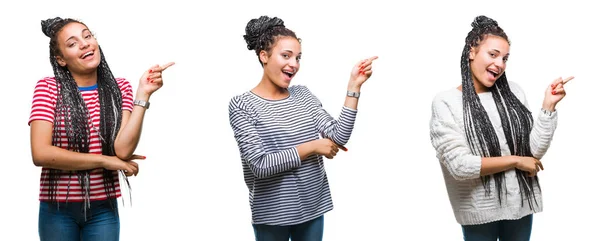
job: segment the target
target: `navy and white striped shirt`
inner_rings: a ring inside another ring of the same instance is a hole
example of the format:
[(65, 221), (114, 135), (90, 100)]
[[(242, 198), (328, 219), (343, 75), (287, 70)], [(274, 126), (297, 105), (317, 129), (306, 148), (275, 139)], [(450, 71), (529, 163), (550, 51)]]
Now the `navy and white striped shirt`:
[(336, 144), (345, 145), (350, 137), (357, 111), (344, 106), (337, 121), (324, 110), (319, 100), (304, 86), (295, 85), (288, 88), (289, 97), (281, 100), (267, 100), (249, 92), (233, 97), (229, 106), (229, 119), (240, 151), (245, 181), (249, 191), (249, 197), (253, 224), (282, 225), (295, 225), (314, 219), (333, 209), (330, 192), (322, 156), (312, 155), (301, 161), (296, 146), (320, 138), (319, 133), (324, 138), (331, 138)]

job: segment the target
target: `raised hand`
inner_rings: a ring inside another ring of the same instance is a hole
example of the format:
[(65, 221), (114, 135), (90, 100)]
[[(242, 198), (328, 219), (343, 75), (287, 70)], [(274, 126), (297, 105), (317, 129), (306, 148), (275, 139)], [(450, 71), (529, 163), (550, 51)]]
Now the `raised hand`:
[(142, 92), (145, 95), (149, 96), (157, 90), (163, 86), (162, 72), (171, 66), (175, 64), (174, 62), (170, 62), (162, 66), (156, 65), (152, 66), (149, 70), (145, 72), (140, 79), (138, 90)]
[(373, 57), (366, 59), (363, 60), (356, 64), (353, 68), (351, 72), (351, 77), (349, 82), (349, 86), (352, 87), (356, 87), (360, 88), (372, 74), (372, 63), (376, 58), (377, 60), (378, 56), (373, 56)]
[(545, 96), (543, 104), (543, 108), (549, 111), (554, 111), (556, 104), (563, 99), (566, 95), (566, 93), (564, 87), (565, 84), (574, 78), (573, 76), (564, 79), (560, 77), (554, 80), (547, 88), (545, 92)]

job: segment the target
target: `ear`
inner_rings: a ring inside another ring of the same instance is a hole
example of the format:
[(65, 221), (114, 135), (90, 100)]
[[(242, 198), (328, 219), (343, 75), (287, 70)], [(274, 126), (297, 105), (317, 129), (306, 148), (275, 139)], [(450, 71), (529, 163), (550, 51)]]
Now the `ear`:
[(477, 50), (476, 48), (472, 47), (471, 46), (469, 54), (469, 58), (470, 60), (474, 60)]
[(263, 50), (261, 50), (259, 54), (260, 61), (261, 61), (264, 67), (268, 61), (269, 57), (267, 51)]
[(65, 67), (66, 65), (66, 63), (63, 58), (59, 56), (55, 56), (55, 58), (60, 66)]

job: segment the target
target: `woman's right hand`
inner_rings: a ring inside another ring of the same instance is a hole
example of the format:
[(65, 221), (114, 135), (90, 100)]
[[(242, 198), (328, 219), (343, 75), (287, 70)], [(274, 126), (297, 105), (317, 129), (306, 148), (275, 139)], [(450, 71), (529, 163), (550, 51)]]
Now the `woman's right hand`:
[(519, 156), (518, 159), (517, 163), (516, 168), (523, 171), (528, 172), (530, 177), (536, 176), (537, 174), (540, 170), (544, 170), (543, 166), (540, 160), (537, 159), (532, 157), (523, 157)]
[(314, 149), (314, 153), (325, 156), (326, 158), (331, 159), (336, 155), (339, 150), (339, 148), (337, 144), (332, 141), (332, 140), (327, 138), (323, 138), (323, 139), (314, 140), (313, 143)]
[(120, 170), (124, 171), (126, 176), (128, 176), (137, 175), (139, 171), (139, 167), (137, 163), (132, 160), (142, 160), (147, 158), (145, 156), (137, 155), (133, 155), (127, 160), (123, 160), (115, 156), (104, 156), (106, 157), (104, 163), (103, 162), (103, 167), (108, 170)]
[(174, 62), (170, 62), (162, 66), (156, 65), (152, 66), (149, 70), (145, 72), (140, 79), (137, 95), (142, 94), (141, 99), (147, 99), (151, 95), (157, 90), (163, 86), (162, 72), (171, 66), (175, 64)]

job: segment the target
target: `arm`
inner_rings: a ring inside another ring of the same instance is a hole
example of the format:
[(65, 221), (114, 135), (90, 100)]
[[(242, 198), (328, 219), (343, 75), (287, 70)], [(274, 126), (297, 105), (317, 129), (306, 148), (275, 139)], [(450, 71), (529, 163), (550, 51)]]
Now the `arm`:
[(30, 141), (33, 161), (36, 166), (69, 171), (73, 170), (86, 170), (99, 168), (103, 168), (106, 156), (95, 154), (72, 152), (52, 145), (52, 139), (53, 125), (51, 122), (40, 120), (31, 121), (30, 128)]
[(30, 127), (30, 142), (33, 165), (49, 168), (69, 171), (72, 170), (85, 170), (99, 168), (105, 168), (111, 170), (125, 170), (131, 173), (134, 173), (132, 165), (126, 163), (115, 157), (110, 157), (96, 154), (80, 153), (63, 149), (52, 145), (53, 129), (57, 90), (53, 87), (57, 84), (53, 79), (42, 79), (36, 84), (29, 123)]
[[(319, 133), (325, 138), (329, 138), (339, 145), (345, 145), (349, 140), (354, 126), (359, 98), (355, 97), (345, 96), (344, 107), (341, 112), (338, 121), (334, 120), (322, 107), (321, 103), (312, 93), (309, 95), (313, 97), (315, 109), (313, 114)], [(369, 79), (372, 74), (372, 62), (379, 57), (375, 56), (361, 61), (355, 65), (351, 72), (350, 81), (349, 79), (347, 91), (352, 92), (360, 93), (362, 85)]]
[[(534, 114), (533, 126), (530, 135), (530, 146), (532, 155), (537, 159), (541, 159), (545, 154), (550, 146), (557, 124), (557, 115), (555, 108), (556, 103), (549, 101), (548, 95), (553, 95), (548, 92), (552, 91), (550, 87), (546, 91), (546, 97), (536, 118)], [(529, 110), (528, 102), (523, 90), (515, 82), (510, 82), (510, 87), (513, 92), (522, 102)]]
[[(133, 101), (132, 97), (131, 86), (127, 81), (122, 88), (123, 96), (123, 112), (121, 126), (116, 138), (114, 146), (116, 154), (120, 159), (126, 160), (130, 158), (137, 147), (141, 135), (143, 122), (146, 110), (144, 107), (132, 105)], [(151, 95), (163, 85), (162, 71), (175, 64), (171, 62), (163, 66), (153, 66), (150, 70), (145, 72), (140, 79), (140, 84), (137, 91), (135, 100), (149, 101)]]
[(457, 180), (465, 180), (472, 179), (505, 171), (517, 167), (523, 158), (515, 156), (487, 157), (482, 157), (473, 155), (463, 132), (455, 121), (449, 105), (436, 97), (432, 105), (432, 115), (430, 123), (430, 138), (441, 162), (452, 176)]
[(229, 107), (229, 120), (236, 139), (242, 160), (248, 165), (255, 177), (260, 178), (265, 178), (283, 172), (299, 167), (301, 164), (302, 156), (306, 157), (312, 152), (307, 144), (297, 148), (290, 148), (273, 153), (268, 154), (264, 151), (262, 141), (251, 120), (251, 116), (244, 110), (238, 107), (237, 103), (239, 99), (235, 98), (231, 100)]

